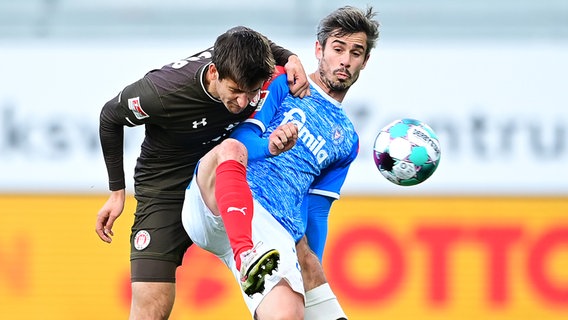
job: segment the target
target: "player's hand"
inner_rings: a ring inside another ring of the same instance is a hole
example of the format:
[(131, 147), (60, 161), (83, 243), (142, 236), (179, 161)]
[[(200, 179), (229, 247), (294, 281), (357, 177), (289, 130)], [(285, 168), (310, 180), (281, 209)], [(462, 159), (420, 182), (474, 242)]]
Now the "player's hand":
[(288, 61), (284, 67), (287, 75), (287, 79), (290, 91), (293, 96), (302, 98), (311, 94), (308, 80), (302, 64), (300, 60), (297, 55), (293, 55), (288, 58)]
[(275, 156), (280, 154), (291, 149), (295, 145), (298, 138), (298, 130), (297, 126), (292, 123), (287, 123), (277, 127), (269, 136), (269, 152)]
[(125, 200), (125, 190), (123, 189), (117, 191), (113, 191), (106, 202), (103, 206), (99, 211), (97, 217), (95, 230), (100, 239), (105, 242), (109, 243), (113, 242), (111, 237), (115, 235), (112, 230), (114, 222), (121, 214), (124, 208)]

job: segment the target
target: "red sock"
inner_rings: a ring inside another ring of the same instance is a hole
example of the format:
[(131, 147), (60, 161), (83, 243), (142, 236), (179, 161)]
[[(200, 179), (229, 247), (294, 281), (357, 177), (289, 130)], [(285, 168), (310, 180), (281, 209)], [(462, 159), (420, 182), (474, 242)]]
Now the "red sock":
[(241, 253), (253, 247), (252, 234), (253, 201), (251, 191), (246, 179), (246, 167), (237, 161), (233, 160), (229, 160), (221, 163), (216, 170), (216, 176), (215, 195), (220, 213), (233, 251), (237, 269), (240, 269), (241, 262), (240, 257)]

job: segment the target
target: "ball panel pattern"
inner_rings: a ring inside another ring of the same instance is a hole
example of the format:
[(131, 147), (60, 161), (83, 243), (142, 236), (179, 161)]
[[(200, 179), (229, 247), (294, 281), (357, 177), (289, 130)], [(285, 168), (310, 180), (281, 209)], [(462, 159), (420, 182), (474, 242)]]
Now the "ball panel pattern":
[(430, 177), (438, 167), (441, 152), (438, 138), (434, 131), (426, 124), (418, 120), (412, 119), (401, 119), (392, 122), (381, 130), (375, 139), (373, 155), (374, 160), (377, 167), (381, 173), (387, 180), (399, 185), (408, 186), (415, 185), (421, 183)]

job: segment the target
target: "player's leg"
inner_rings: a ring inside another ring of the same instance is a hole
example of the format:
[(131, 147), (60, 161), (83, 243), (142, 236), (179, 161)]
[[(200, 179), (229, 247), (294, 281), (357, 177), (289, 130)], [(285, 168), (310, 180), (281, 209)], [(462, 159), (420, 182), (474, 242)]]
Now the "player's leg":
[[(251, 293), (243, 292), (243, 297), (252, 315), (256, 314), (258, 306), (262, 318), (256, 317), (258, 319), (286, 319), (291, 315), (295, 319), (303, 319), (304, 307), (304, 302), (302, 278), (298, 265), (294, 239), (270, 214), (255, 201), (255, 214), (252, 221), (252, 234), (254, 243), (261, 244), (275, 248), (280, 252), (280, 260), (279, 273), (266, 273), (258, 283), (257, 292)], [(229, 241), (221, 217), (213, 214), (204, 201), (205, 194), (198, 183), (198, 179), (194, 178), (186, 192), (184, 204), (182, 211), (182, 220), (184, 228), (195, 244), (219, 257), (230, 269), (239, 283), (241, 279), (240, 272), (236, 267)], [(200, 162), (197, 172), (198, 176), (205, 173)]]
[(181, 211), (184, 200), (162, 199), (141, 196), (139, 193), (136, 197), (137, 205), (131, 238), (131, 281), (132, 295), (130, 319), (168, 319), (174, 305), (175, 293), (176, 269), (181, 264), (184, 254), (192, 243), (183, 228), (181, 221)]
[[(294, 239), (281, 224), (255, 200), (255, 215), (253, 219), (253, 240), (256, 244), (260, 242), (270, 247), (276, 248), (280, 253), (280, 259), (278, 271), (271, 275), (266, 277), (264, 285), (262, 289), (259, 293), (252, 295), (243, 295), (245, 301), (251, 313), (255, 315), (255, 319), (261, 320), (274, 319), (304, 319), (304, 291), (301, 272), (299, 266)], [(236, 274), (234, 267), (232, 271)]]
[(253, 247), (251, 232), (251, 224), (253, 212), (252, 196), (246, 178), (247, 152), (246, 147), (241, 143), (233, 139), (227, 139), (208, 153), (200, 162), (197, 176), (197, 180), (206, 204), (214, 214), (222, 217), (228, 237), (232, 247), (237, 265), (240, 269), (240, 254)]
[(305, 320), (325, 320), (348, 319), (341, 307), (336, 297), (328, 283), (324, 274), (322, 265), (317, 257), (309, 247), (305, 236), (297, 243), (296, 247), (298, 258), (301, 268), (303, 281), (306, 293), (305, 316)]
[(322, 284), (327, 282), (323, 269), (319, 261), (313, 252), (309, 247), (305, 235), (296, 245), (297, 254), (298, 258), (301, 268), (303, 280), (304, 287), (307, 292), (317, 287)]
[(304, 319), (304, 299), (302, 295), (294, 291), (286, 281), (287, 280), (282, 280), (268, 292), (256, 310), (256, 315), (255, 319), (259, 320), (282, 319)]
[(243, 144), (234, 139), (227, 139), (207, 153), (200, 162), (197, 172), (196, 180), (205, 203), (214, 215), (221, 215), (226, 232), (230, 242), (237, 268), (241, 271), (241, 285), (246, 294), (252, 294), (261, 286), (264, 276), (271, 273), (277, 266), (279, 255), (276, 250), (266, 247), (253, 246), (251, 226), (254, 213), (252, 195), (246, 179), (247, 151)]
[(157, 320), (168, 319), (173, 308), (175, 297), (175, 283), (161, 282), (132, 282), (132, 299), (129, 319), (134, 320)]
[[(303, 319), (304, 302), (302, 281), (300, 271), (297, 267), (297, 259), (294, 240), (272, 216), (264, 211), (256, 211), (253, 220), (253, 238), (256, 243), (264, 242), (284, 253), (280, 261), (281, 271), (267, 276), (261, 284), (257, 293), (249, 294), (242, 292), (243, 297), (252, 315), (256, 315), (255, 319), (267, 320), (274, 319)], [(196, 245), (214, 254), (223, 261), (233, 274), (236, 280), (240, 283), (240, 272), (236, 267), (228, 239), (220, 216), (212, 214), (203, 201), (195, 178), (186, 192), (185, 202), (182, 212), (182, 219), (184, 227)], [(271, 220), (269, 225), (263, 224), (261, 220), (266, 220), (267, 215)], [(256, 226), (260, 219), (260, 226)]]

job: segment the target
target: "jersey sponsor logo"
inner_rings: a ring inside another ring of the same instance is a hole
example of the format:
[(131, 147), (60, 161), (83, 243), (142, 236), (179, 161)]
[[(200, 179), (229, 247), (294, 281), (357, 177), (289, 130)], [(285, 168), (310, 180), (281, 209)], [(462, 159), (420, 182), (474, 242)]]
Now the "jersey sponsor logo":
[(139, 97), (136, 97), (128, 99), (128, 106), (131, 111), (132, 111), (136, 118), (140, 120), (149, 117), (149, 115), (142, 109)]
[(140, 251), (145, 249), (150, 243), (151, 238), (149, 233), (145, 230), (141, 230), (136, 233), (134, 240), (134, 247), (138, 250)]
[(197, 126), (203, 126), (203, 127), (207, 125), (208, 124), (206, 118), (203, 118), (199, 121), (193, 121), (193, 128), (196, 129), (199, 127)]
[(297, 108), (293, 108), (288, 111), (284, 113), (284, 118), (280, 124), (285, 124), (291, 122), (295, 124), (298, 128), (298, 139), (304, 143), (308, 148), (315, 157), (319, 165), (329, 157), (328, 152), (323, 148), (326, 142), (322, 136), (315, 137), (311, 132), (306, 123), (306, 116), (303, 110)]
[(227, 213), (229, 213), (235, 211), (241, 212), (244, 215), (246, 215), (245, 209), (246, 211), (247, 207), (240, 208), (236, 207), (230, 207), (227, 209)]

